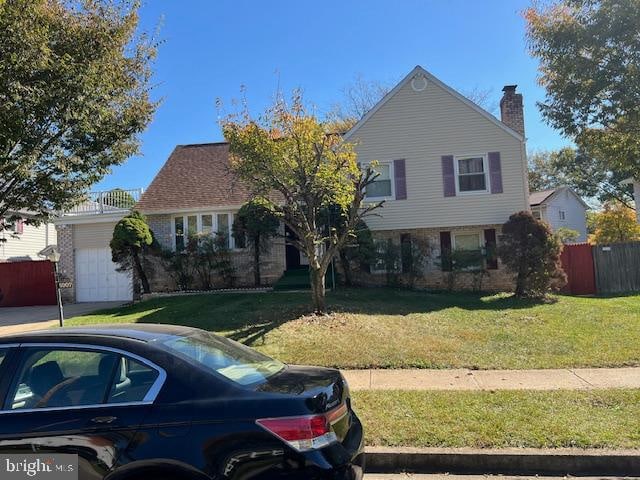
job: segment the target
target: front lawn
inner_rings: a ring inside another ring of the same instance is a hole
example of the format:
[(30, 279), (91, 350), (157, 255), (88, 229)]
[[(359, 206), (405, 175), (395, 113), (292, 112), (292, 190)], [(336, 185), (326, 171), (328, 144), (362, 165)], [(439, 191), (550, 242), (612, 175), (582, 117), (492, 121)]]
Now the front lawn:
[(586, 298), (559, 296), (556, 303), (540, 304), (516, 299), (506, 294), (486, 296), (468, 293), (430, 293), (382, 289), (345, 289), (329, 295), (330, 316), (321, 318), (309, 316), (309, 293), (216, 294), (159, 298), (131, 306), (75, 318), (69, 324), (136, 322), (182, 324), (207, 329), (243, 342), (288, 363), (314, 364), (347, 368), (452, 368), (505, 369), (627, 366), (640, 364), (640, 295), (605, 298)]
[(516, 391), (477, 392), (383, 391), (365, 391), (353, 392), (354, 408), (364, 424), (367, 445), (382, 446), (501, 448), (511, 447), (556, 448), (565, 447), (631, 449), (640, 448), (640, 390), (600, 390), (596, 391), (560, 391), (548, 392)]

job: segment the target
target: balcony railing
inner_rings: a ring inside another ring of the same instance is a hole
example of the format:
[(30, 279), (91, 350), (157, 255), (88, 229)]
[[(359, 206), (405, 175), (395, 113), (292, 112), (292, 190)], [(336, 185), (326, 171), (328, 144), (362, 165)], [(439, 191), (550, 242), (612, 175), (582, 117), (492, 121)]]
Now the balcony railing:
[(107, 191), (93, 192), (89, 192), (84, 201), (69, 210), (64, 212), (63, 215), (97, 215), (130, 211), (139, 200), (143, 192), (143, 188), (127, 190), (115, 189)]

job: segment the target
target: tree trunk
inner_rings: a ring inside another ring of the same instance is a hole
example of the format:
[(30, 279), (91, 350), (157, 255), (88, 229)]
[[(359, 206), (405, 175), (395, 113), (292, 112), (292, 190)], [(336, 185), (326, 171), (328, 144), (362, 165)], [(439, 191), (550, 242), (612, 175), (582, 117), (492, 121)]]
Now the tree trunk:
[(339, 250), (339, 256), (344, 276), (346, 286), (352, 286), (351, 270), (351, 266), (349, 261), (344, 250)]
[(523, 297), (526, 291), (526, 287), (527, 267), (524, 261), (520, 263), (516, 280), (515, 296), (519, 297)]
[(325, 272), (323, 272), (321, 268), (309, 266), (309, 269), (313, 303), (315, 312), (318, 315), (326, 313), (325, 290)]
[(150, 294), (150, 287), (149, 282), (142, 266), (138, 252), (134, 249), (132, 253), (134, 263), (139, 277), (142, 283), (143, 289), (143, 293)]
[(253, 247), (254, 259), (254, 286), (259, 287), (261, 283), (260, 260), (260, 238), (255, 238)]

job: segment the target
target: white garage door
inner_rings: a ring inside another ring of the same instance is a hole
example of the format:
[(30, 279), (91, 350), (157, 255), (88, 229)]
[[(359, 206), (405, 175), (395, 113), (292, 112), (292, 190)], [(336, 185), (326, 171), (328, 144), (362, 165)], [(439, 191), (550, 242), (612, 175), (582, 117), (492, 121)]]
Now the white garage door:
[(108, 301), (119, 301), (132, 300), (132, 280), (129, 274), (116, 271), (116, 265), (111, 261), (111, 248), (78, 248), (76, 252), (75, 266), (76, 270), (76, 302)]

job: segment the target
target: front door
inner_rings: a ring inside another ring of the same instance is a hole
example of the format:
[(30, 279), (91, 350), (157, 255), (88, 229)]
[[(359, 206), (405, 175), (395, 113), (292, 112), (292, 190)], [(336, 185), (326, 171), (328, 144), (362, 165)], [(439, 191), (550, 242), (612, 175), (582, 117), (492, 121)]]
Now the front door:
[(148, 414), (151, 407), (147, 402), (138, 401), (139, 391), (132, 392), (135, 381), (127, 376), (127, 362), (119, 353), (79, 348), (34, 346), (27, 348), (21, 348), (11, 373), (12, 380), (5, 391), (3, 408), (0, 412), (0, 454), (42, 454), (45, 462), (47, 454), (59, 453), (78, 455), (78, 477), (84, 480), (103, 479), (114, 466), (120, 454), (127, 448), (139, 425)]
[(300, 252), (297, 247), (289, 242), (289, 239), (296, 238), (294, 232), (287, 226), (285, 226), (285, 238), (286, 244), (285, 248), (286, 260), (286, 270), (296, 269), (301, 267), (301, 256)]

